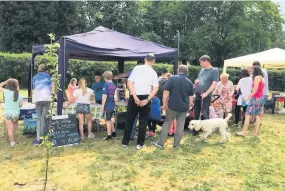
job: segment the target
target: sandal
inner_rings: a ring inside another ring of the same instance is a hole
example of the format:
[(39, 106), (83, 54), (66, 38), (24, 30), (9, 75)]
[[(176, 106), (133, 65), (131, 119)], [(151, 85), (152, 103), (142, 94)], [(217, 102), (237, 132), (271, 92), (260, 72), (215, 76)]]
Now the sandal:
[(244, 137), (246, 136), (241, 133), (243, 132), (236, 132), (235, 134), (238, 136)]

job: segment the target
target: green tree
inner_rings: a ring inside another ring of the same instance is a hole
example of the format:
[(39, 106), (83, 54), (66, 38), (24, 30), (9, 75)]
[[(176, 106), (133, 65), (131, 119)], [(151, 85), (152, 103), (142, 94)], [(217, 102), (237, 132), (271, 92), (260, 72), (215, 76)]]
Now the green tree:
[(141, 29), (144, 23), (142, 17), (144, 14), (145, 10), (142, 3), (134, 1), (113, 1), (109, 2), (103, 1), (86, 1), (83, 6), (81, 10), (82, 15), (85, 17), (88, 30), (92, 30), (99, 25), (125, 33), (133, 35), (138, 35), (142, 32)]
[(282, 33), (279, 40), (277, 40), (277, 41), (273, 46), (273, 47), (282, 48), (280, 49), (285, 49), (285, 31), (282, 31)]
[[(196, 7), (191, 14), (196, 15), (202, 14), (202, 18), (190, 27), (190, 31), (186, 33), (182, 33), (182, 55), (188, 58), (195, 60), (205, 53), (211, 56), (216, 66), (222, 66), (225, 59), (251, 53), (265, 50), (272, 47), (272, 46), (280, 37), (282, 29), (281, 27), (282, 21), (278, 8), (273, 2), (236, 2), (228, 1), (226, 2), (207, 2), (207, 4), (195, 5)], [(196, 9), (197, 14), (194, 13)], [(189, 6), (193, 6), (190, 3)], [(187, 9), (186, 5), (184, 8)]]
[(146, 32), (144, 33), (139, 37), (145, 40), (151, 41), (159, 44), (162, 44), (162, 38), (152, 31), (153, 32)]
[(53, 30), (58, 37), (69, 34), (73, 34), (77, 32), (81, 32), (84, 28), (84, 24), (79, 21), (77, 10), (79, 3), (73, 2), (15, 2), (1, 2), (0, 7), (0, 39), (1, 45), (0, 47), (2, 51), (20, 52), (27, 51), (31, 51), (32, 44), (43, 44), (49, 42), (47, 34)]
[(180, 36), (180, 59), (185, 58), (191, 61), (192, 64), (196, 64), (199, 57), (204, 54), (208, 54), (213, 59), (215, 66), (222, 66), (225, 59), (265, 50), (277, 46), (282, 46), (278, 41), (282, 40), (282, 25), (283, 21), (277, 6), (274, 2), (268, 1), (225, 1), (209, 2), (199, 1), (195, 2), (171, 1), (113, 1), (109, 2), (105, 1), (82, 1), (80, 2), (4, 2), (0, 4), (0, 50), (17, 52), (26, 51), (30, 51), (31, 45), (49, 42), (48, 41), (46, 34), (53, 30), (57, 37), (64, 35), (68, 35), (91, 30), (100, 25), (128, 34), (176, 48), (178, 43), (177, 33), (179, 30)]

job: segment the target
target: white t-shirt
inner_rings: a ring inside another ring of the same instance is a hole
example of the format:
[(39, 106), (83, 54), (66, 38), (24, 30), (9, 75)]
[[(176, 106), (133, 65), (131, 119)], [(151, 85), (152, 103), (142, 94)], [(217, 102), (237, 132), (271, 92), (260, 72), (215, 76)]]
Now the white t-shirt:
[(128, 79), (129, 81), (133, 81), (134, 83), (134, 88), (137, 96), (138, 95), (149, 95), (152, 87), (158, 87), (158, 79), (157, 74), (153, 69), (153, 68), (147, 65), (139, 65), (134, 68), (129, 78)]
[(90, 100), (91, 96), (93, 96), (94, 93), (92, 89), (88, 88), (87, 89), (87, 93), (83, 96), (82, 90), (80, 89), (75, 90), (74, 93), (75, 94), (73, 94), (76, 99), (76, 103), (86, 104), (90, 104)]
[(247, 98), (250, 94), (252, 90), (252, 77), (246, 77), (239, 80), (239, 81), (236, 89), (240, 89), (242, 93), (243, 94), (239, 96), (237, 103), (237, 105), (241, 106), (242, 104), (242, 100), (243, 98)]

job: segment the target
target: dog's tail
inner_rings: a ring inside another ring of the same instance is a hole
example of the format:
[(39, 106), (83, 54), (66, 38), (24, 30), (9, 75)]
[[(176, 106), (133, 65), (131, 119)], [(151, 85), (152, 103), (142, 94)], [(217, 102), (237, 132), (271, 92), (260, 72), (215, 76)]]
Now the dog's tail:
[(227, 122), (232, 116), (232, 114), (230, 112), (225, 119)]

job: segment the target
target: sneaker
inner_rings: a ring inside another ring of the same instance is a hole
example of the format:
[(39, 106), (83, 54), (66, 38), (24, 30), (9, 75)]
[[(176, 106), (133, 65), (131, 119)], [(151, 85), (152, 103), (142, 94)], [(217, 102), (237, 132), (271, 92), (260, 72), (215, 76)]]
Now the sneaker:
[(42, 141), (40, 141), (42, 140), (38, 138), (36, 139), (35, 140), (32, 144), (35, 145), (40, 145)]
[(17, 144), (15, 143), (17, 142), (14, 141), (10, 142), (9, 146), (10, 145), (12, 147), (13, 147)]
[(81, 136), (81, 140), (82, 142), (85, 138), (85, 136)]
[(102, 139), (104, 140), (112, 140), (112, 136), (108, 136), (104, 138)]
[(94, 138), (95, 138), (95, 137), (94, 133), (91, 132), (88, 136), (89, 139)]
[(112, 132), (112, 138), (117, 138), (116, 132)]
[(128, 146), (129, 145), (122, 144), (123, 149), (124, 148), (127, 148)]
[(146, 145), (137, 145), (136, 148), (137, 150), (141, 150), (142, 148), (146, 148)]
[(165, 148), (161, 145), (160, 145), (158, 141), (154, 141), (153, 144), (155, 146), (161, 148)]

